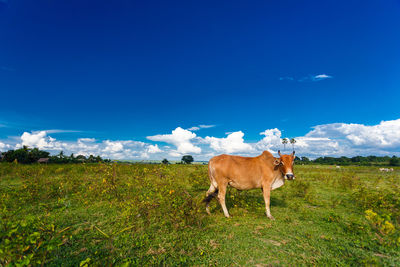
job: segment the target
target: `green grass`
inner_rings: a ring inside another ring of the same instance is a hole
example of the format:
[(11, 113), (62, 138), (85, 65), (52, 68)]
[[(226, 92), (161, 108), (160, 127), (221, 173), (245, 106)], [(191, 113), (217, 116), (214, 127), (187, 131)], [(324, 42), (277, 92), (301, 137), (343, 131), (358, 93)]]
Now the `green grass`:
[(207, 175), (207, 166), (122, 164), (66, 165), (36, 165), (0, 164), (0, 265), (36, 265), (43, 264), (51, 266), (84, 265), (240, 265), (251, 266), (274, 265), (378, 265), (395, 266), (400, 264), (400, 207), (399, 168), (392, 173), (380, 173), (377, 167), (343, 167), (339, 169), (328, 166), (295, 166), (296, 179), (273, 191), (271, 195), (271, 210), (276, 221), (267, 220), (261, 190), (240, 191), (230, 188), (227, 194), (227, 206), (233, 218), (226, 219), (216, 201), (211, 204), (211, 216), (207, 216), (202, 200), (209, 186)]

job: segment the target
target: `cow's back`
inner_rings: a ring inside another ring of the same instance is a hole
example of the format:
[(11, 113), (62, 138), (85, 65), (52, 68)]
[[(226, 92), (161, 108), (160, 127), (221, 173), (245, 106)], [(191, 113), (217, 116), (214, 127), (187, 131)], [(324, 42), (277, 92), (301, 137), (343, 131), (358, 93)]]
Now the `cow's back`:
[(223, 183), (228, 183), (232, 186), (239, 189), (261, 188), (261, 180), (266, 167), (263, 163), (261, 157), (245, 157), (229, 155), (224, 154), (212, 158), (209, 162), (209, 170), (212, 177), (218, 184)]

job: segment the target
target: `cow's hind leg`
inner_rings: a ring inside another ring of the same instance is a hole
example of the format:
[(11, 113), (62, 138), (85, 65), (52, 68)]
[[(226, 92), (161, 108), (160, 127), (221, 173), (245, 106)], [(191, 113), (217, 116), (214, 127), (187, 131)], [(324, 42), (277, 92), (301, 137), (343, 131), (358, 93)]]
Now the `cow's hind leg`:
[(207, 192), (206, 194), (206, 198), (202, 201), (206, 203), (206, 211), (210, 216), (209, 204), (212, 199), (218, 195), (218, 189), (211, 183), (210, 187)]
[(225, 201), (225, 197), (226, 193), (227, 183), (223, 183), (225, 184), (219, 185), (218, 199), (220, 203), (224, 213), (225, 217), (229, 218), (230, 216), (226, 207)]

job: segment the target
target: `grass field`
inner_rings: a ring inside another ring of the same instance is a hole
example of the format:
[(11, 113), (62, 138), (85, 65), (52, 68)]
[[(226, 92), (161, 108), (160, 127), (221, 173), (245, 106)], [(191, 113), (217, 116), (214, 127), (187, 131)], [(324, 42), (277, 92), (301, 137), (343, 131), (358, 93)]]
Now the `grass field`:
[(266, 218), (261, 190), (241, 191), (230, 188), (227, 194), (227, 206), (233, 218), (225, 219), (220, 207), (214, 199), (211, 206), (212, 216), (206, 214), (202, 200), (208, 188), (207, 166), (197, 165), (160, 165), (126, 164), (36, 165), (0, 164), (0, 265), (48, 265), (53, 266), (82, 265), (245, 265), (250, 266), (277, 265), (400, 265), (400, 169), (390, 173), (381, 173), (375, 167), (343, 167), (339, 169), (328, 166), (295, 166), (296, 179), (273, 191), (271, 195), (271, 211), (276, 220), (272, 221)]

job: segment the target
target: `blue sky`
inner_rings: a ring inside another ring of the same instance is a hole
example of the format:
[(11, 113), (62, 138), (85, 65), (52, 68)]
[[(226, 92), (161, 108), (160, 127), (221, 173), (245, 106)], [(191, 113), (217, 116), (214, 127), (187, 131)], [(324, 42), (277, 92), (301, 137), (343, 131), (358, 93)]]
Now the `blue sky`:
[(254, 155), (263, 149), (278, 150), (281, 137), (299, 138), (298, 151), (306, 156), (373, 154), (386, 155), (399, 154), (400, 144), (392, 140), (398, 139), (400, 84), (400, 0), (376, 1), (166, 1), (24, 1), (0, 0), (0, 151), (27, 144), (56, 152), (61, 149), (68, 152), (95, 153), (116, 158), (178, 158), (183, 154), (194, 154), (196, 159), (207, 159), (214, 154), (223, 153)]

